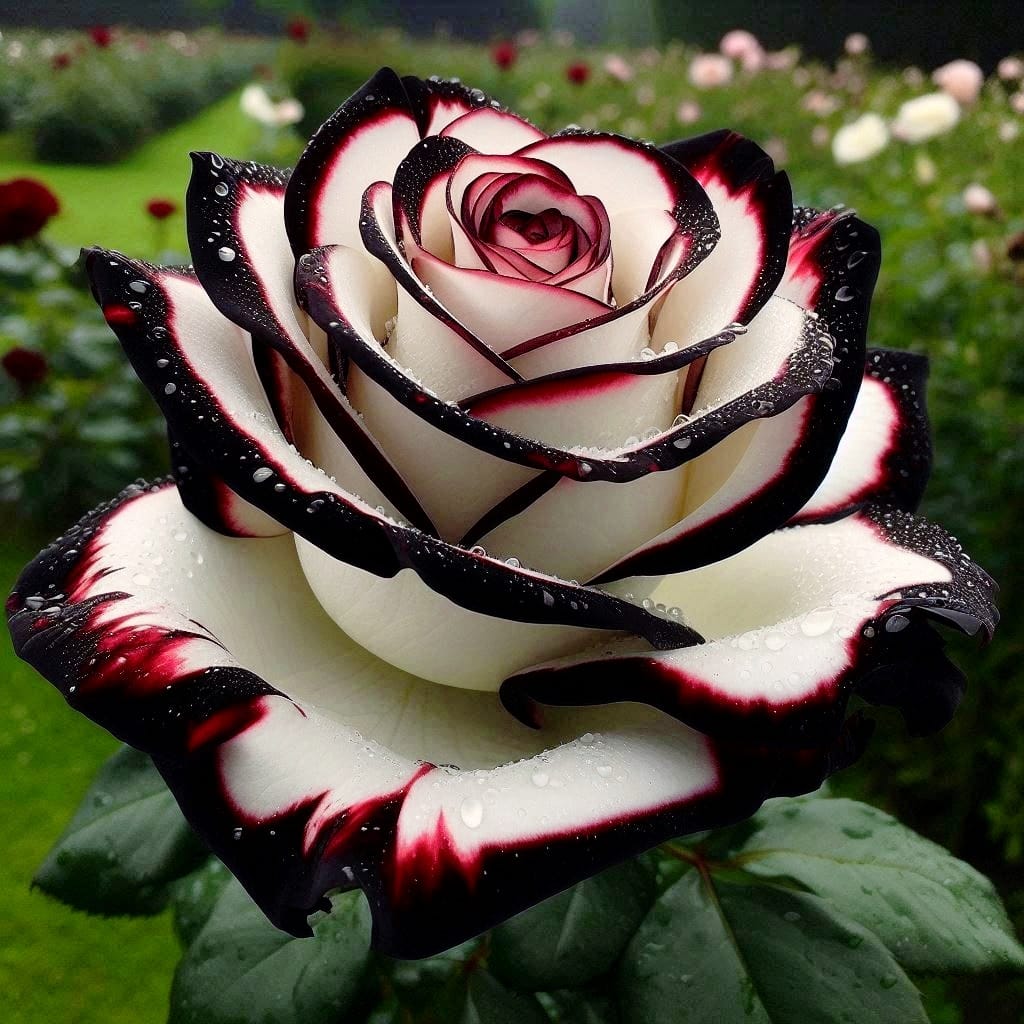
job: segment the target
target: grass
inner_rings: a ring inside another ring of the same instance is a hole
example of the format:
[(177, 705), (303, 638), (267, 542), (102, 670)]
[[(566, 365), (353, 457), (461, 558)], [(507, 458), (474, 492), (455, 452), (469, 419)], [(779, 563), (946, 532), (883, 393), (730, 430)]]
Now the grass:
[[(0, 990), (3, 994), (5, 1024), (161, 1024), (165, 1020), (172, 965), (179, 954), (167, 915), (151, 919), (114, 919), (102, 922), (66, 907), (30, 888), (33, 872), (64, 827), (100, 763), (118, 747), (116, 741), (82, 716), (69, 714), (60, 694), (13, 654), (7, 630), (0, 630), (0, 684), (3, 688), (0, 716), (0, 805), (4, 808), (5, 845), (0, 863)], [(0, 556), (0, 584), (5, 595), (35, 549), (22, 545), (8, 545)]]
[[(4, 696), (0, 710), (0, 801), (5, 810), (6, 845), (0, 865), (0, 991), (4, 993), (4, 1024), (160, 1024), (165, 1020), (172, 968), (179, 954), (168, 917), (98, 921), (30, 889), (34, 871), (64, 827), (99, 765), (118, 747), (114, 739), (81, 716), (69, 714), (58, 693), (13, 654), (7, 630), (0, 630), (0, 681)], [(44, 165), (28, 160), (13, 136), (0, 137), (0, 181), (23, 175), (41, 178), (61, 197), (62, 209), (48, 233), (54, 242), (75, 246), (93, 243), (151, 257), (159, 250), (186, 251), (183, 214), (178, 213), (166, 223), (166, 236), (159, 239), (143, 208), (151, 197), (168, 197), (182, 204), (190, 172), (189, 149), (215, 149), (228, 154), (250, 154), (261, 130), (239, 112), (237, 95), (231, 95), (190, 121), (147, 143), (120, 165), (95, 167)], [(16, 577), (39, 545), (7, 542), (0, 557), (0, 589), (8, 593)]]
[(172, 199), (183, 211), (184, 197), (191, 170), (188, 151), (210, 149), (229, 155), (249, 155), (258, 143), (261, 128), (240, 112), (237, 94), (232, 94), (191, 120), (146, 143), (121, 163), (111, 166), (69, 166), (34, 163), (26, 154), (22, 140), (12, 135), (0, 136), (0, 180), (29, 175), (43, 181), (59, 195), (63, 210), (46, 232), (54, 242), (75, 246), (95, 244), (137, 255), (153, 256), (161, 250), (186, 251), (184, 213), (175, 214), (160, 226), (145, 211), (146, 202), (154, 197)]

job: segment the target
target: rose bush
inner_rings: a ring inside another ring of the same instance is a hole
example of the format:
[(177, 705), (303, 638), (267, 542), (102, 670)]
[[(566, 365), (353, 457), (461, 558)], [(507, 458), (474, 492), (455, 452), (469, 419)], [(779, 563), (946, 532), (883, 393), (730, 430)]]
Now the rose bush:
[(861, 753), (869, 727), (850, 699), (900, 707), (913, 733), (941, 727), (956, 707), (964, 679), (944, 657), (936, 623), (990, 636), (996, 621), (992, 582), (945, 532), (913, 515), (930, 463), (921, 357), (865, 348), (867, 315), (880, 255), (878, 233), (847, 211), (794, 209), (788, 179), (754, 143), (724, 131), (658, 148), (618, 136), (570, 129), (550, 137), (459, 82), (405, 78), (381, 70), (316, 133), (292, 173), (198, 153), (186, 203), (193, 268), (161, 268), (97, 249), (86, 260), (97, 302), (168, 419), (175, 480), (132, 487), (69, 531), (25, 570), (7, 607), (16, 646), (77, 708), (153, 758), (192, 824), (278, 926), (301, 935), (330, 890), (360, 886), (370, 901), (377, 947), (403, 957), (439, 951), (661, 839), (741, 820), (770, 796), (810, 791)]

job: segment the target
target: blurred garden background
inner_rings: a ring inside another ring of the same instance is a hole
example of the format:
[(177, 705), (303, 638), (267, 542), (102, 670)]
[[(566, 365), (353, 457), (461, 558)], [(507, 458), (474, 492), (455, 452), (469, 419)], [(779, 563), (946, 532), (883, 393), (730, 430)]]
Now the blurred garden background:
[[(833, 790), (882, 806), (993, 878), (1018, 928), (1024, 930), (1024, 632), (1020, 529), (1024, 506), (1024, 42), (1017, 5), (992, 3), (971, 12), (929, 4), (831, 4), (511, 2), (500, 7), (458, 2), (289, 3), (201, 0), (186, 4), (37, 1), (26, 7), (5, 1), (0, 8), (0, 507), (4, 525), (0, 580), (8, 591), (22, 565), (62, 527), (134, 478), (167, 472), (163, 424), (89, 297), (76, 263), (79, 246), (99, 244), (149, 259), (186, 262), (183, 204), (191, 148), (288, 166), (308, 136), (343, 99), (384, 63), (410, 74), (460, 76), (551, 131), (571, 122), (661, 142), (726, 126), (755, 138), (790, 174), (798, 203), (823, 207), (845, 203), (882, 231), (884, 260), (868, 340), (929, 354), (936, 461), (923, 512), (948, 527), (1001, 584), (1002, 628), (987, 651), (956, 639), (955, 655), (969, 670), (970, 688), (953, 725), (929, 740), (906, 741), (900, 722), (883, 714), (869, 757), (834, 780)], [(66, 712), (57, 693), (14, 657), (5, 631), (0, 643), (0, 799), (6, 819), (0, 869), (0, 979), (5, 1021), (157, 1024), (164, 1020), (177, 947), (168, 915), (100, 922), (29, 889), (33, 875), (115, 742), (83, 718)], [(921, 980), (932, 1019), (946, 1024), (1020, 1021), (1024, 987), (1010, 978)]]

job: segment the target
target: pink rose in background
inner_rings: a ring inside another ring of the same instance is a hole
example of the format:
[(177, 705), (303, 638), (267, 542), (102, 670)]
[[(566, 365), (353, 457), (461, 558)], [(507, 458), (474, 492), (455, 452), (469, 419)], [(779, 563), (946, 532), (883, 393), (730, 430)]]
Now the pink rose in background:
[(729, 83), (733, 76), (733, 64), (726, 56), (708, 53), (695, 56), (690, 64), (689, 75), (690, 82), (695, 86), (702, 89), (719, 87)]
[(984, 82), (984, 75), (980, 67), (973, 61), (958, 59), (944, 65), (933, 72), (932, 81), (962, 105), (970, 105), (977, 100)]

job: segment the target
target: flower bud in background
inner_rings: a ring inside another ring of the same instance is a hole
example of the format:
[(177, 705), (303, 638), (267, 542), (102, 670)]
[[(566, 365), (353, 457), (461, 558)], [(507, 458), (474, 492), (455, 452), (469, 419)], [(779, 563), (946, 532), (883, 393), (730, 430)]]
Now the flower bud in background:
[(683, 125), (687, 125), (695, 123), (700, 119), (702, 113), (700, 105), (695, 100), (684, 100), (679, 105), (676, 112), (676, 118), (679, 123)]
[(578, 61), (568, 65), (566, 69), (566, 77), (569, 82), (575, 85), (582, 85), (586, 83), (590, 76), (590, 67), (586, 62)]
[(983, 216), (995, 216), (998, 212), (998, 203), (991, 190), (982, 184), (973, 182), (966, 186), (962, 194), (962, 199), (966, 210), (970, 213)]
[(146, 202), (146, 212), (154, 219), (160, 221), (164, 220), (173, 215), (178, 209), (177, 204), (172, 200), (161, 198), (153, 198)]
[(105, 49), (109, 47), (113, 40), (113, 32), (108, 26), (98, 25), (88, 29), (88, 34), (94, 45), (101, 49)]
[(603, 65), (605, 72), (618, 81), (625, 83), (631, 81), (635, 75), (632, 66), (623, 58), (619, 55), (613, 54), (606, 58)]
[(60, 209), (59, 201), (52, 191), (39, 180), (28, 178), (17, 178), (0, 184), (0, 245), (16, 243), (35, 237)]
[(493, 62), (500, 70), (504, 71), (510, 69), (515, 63), (518, 56), (518, 52), (514, 43), (508, 40), (503, 40), (498, 42), (492, 47), (491, 54)]
[(852, 56), (859, 56), (865, 54), (870, 48), (870, 42), (868, 37), (863, 32), (855, 32), (847, 36), (844, 42), (844, 49), (847, 55)]
[(689, 71), (689, 81), (698, 88), (705, 89), (718, 87), (728, 84), (733, 78), (733, 65), (729, 59), (719, 54), (698, 54), (693, 58)]
[(916, 155), (914, 163), (914, 175), (917, 182), (922, 185), (929, 185), (934, 183), (937, 177), (937, 169), (933, 160), (925, 154), (920, 153)]
[(952, 96), (945, 92), (937, 92), (914, 98), (902, 104), (891, 126), (892, 136), (907, 143), (917, 143), (948, 132), (959, 122), (961, 112), (959, 104)]
[(1016, 81), (1024, 78), (1024, 60), (1016, 56), (1009, 56), (1001, 59), (997, 67), (997, 73), (999, 78), (1007, 82)]
[(285, 28), (286, 35), (291, 40), (299, 44), (304, 44), (308, 42), (311, 31), (311, 23), (307, 18), (300, 16), (294, 16), (287, 21)]
[(44, 356), (37, 352), (18, 346), (5, 353), (0, 362), (6, 374), (15, 382), (22, 393), (26, 392), (46, 378), (48, 371), (48, 364)]
[(984, 75), (980, 67), (971, 60), (958, 59), (944, 65), (932, 73), (932, 81), (962, 105), (970, 105), (977, 100), (984, 82)]
[(864, 114), (855, 121), (840, 128), (836, 133), (832, 142), (832, 154), (838, 164), (845, 165), (865, 161), (875, 156), (887, 146), (890, 138), (889, 130), (884, 120), (877, 113), (869, 112)]

